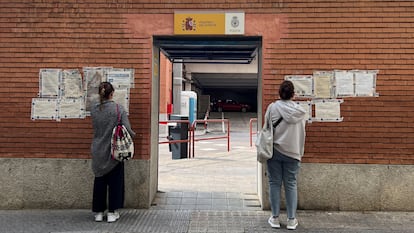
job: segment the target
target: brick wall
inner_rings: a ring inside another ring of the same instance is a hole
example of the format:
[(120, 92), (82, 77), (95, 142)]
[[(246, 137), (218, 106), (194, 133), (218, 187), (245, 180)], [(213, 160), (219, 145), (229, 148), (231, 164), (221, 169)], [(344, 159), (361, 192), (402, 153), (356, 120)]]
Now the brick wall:
[(1, 112), (0, 129), (0, 157), (52, 157), (75, 158), (89, 158), (90, 145), (92, 136), (91, 122), (90, 117), (83, 119), (64, 119), (60, 122), (48, 121), (30, 121), (31, 98), (36, 97), (39, 89), (39, 68), (81, 69), (88, 66), (112, 66), (116, 68), (135, 68), (135, 88), (131, 89), (130, 112), (130, 121), (138, 135), (135, 140), (136, 144), (137, 158), (149, 158), (149, 135), (151, 72), (151, 37), (131, 36), (125, 33), (127, 23), (119, 11), (127, 12), (129, 9), (120, 9), (111, 4), (88, 2), (77, 4), (78, 1), (34, 1), (30, 3), (12, 3), (1, 1), (0, 15), (0, 72), (2, 83), (0, 90), (1, 96), (0, 101), (5, 111)]
[[(294, 1), (285, 4), (282, 12), (287, 15), (286, 32), (278, 43), (270, 43), (269, 48), (265, 48), (265, 85), (272, 85), (275, 79), (281, 79), (284, 75), (297, 74), (311, 74), (315, 70), (349, 70), (353, 69), (368, 70), (379, 70), (377, 85), (378, 98), (346, 98), (340, 109), (345, 121), (339, 123), (313, 123), (307, 126), (307, 134), (305, 154), (305, 162), (398, 164), (414, 164), (414, 80), (412, 76), (414, 69), (414, 28), (414, 1), (323, 1), (312, 3), (308, 1)], [(270, 93), (275, 92), (278, 87), (273, 85), (271, 89), (265, 93), (265, 102), (270, 102), (273, 97)]]
[(381, 96), (377, 98), (349, 98), (341, 105), (344, 121), (340, 123), (313, 123), (307, 126), (307, 137), (305, 162), (344, 163), (414, 164), (414, 80), (412, 76), (414, 59), (414, 1), (374, 1), (366, 0), (344, 1), (329, 0), (313, 2), (304, 0), (252, 1), (233, 1), (212, 0), (207, 3), (194, 3), (190, 1), (149, 0), (133, 1), (92, 0), (82, 1), (71, 0), (59, 1), (35, 0), (30, 3), (0, 0), (0, 102), (4, 110), (0, 114), (0, 157), (37, 157), (88, 158), (92, 132), (90, 118), (57, 121), (30, 121), (31, 100), (38, 94), (38, 73), (41, 68), (81, 69), (86, 66), (113, 66), (119, 68), (134, 68), (136, 88), (131, 90), (130, 119), (133, 127), (139, 134), (136, 140), (137, 158), (149, 159), (151, 64), (151, 37), (142, 33), (130, 32), (128, 22), (129, 15), (154, 14), (154, 25), (142, 25), (137, 21), (138, 27), (144, 27), (148, 30), (163, 27), (164, 22), (157, 21), (157, 15), (172, 14), (175, 9), (240, 9), (245, 11), (246, 16), (254, 14), (260, 19), (261, 15), (278, 14), (285, 16), (281, 22), (283, 30), (277, 40), (264, 39), (263, 79), (264, 107), (276, 97), (278, 85), (285, 75), (298, 74), (312, 74), (313, 70), (354, 69), (378, 69), (377, 91)]

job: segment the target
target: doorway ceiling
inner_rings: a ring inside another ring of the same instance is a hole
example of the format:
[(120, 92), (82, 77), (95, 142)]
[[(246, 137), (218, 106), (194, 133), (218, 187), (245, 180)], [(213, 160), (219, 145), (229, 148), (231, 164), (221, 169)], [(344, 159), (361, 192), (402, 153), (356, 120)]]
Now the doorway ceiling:
[(261, 45), (261, 37), (256, 36), (252, 37), (238, 36), (225, 36), (227, 37), (219, 36), (154, 36), (154, 44), (159, 46), (161, 50), (170, 61), (174, 63), (214, 63), (237, 64), (249, 64), (257, 54), (258, 49)]
[[(262, 37), (258, 36), (154, 36), (153, 40), (154, 46), (159, 47), (161, 52), (173, 63), (193, 63), (216, 64), (225, 64), (229, 65), (236, 64), (249, 64), (254, 60), (257, 55), (262, 42)], [(196, 85), (203, 88), (226, 88), (253, 89), (257, 89), (257, 74), (235, 73), (226, 74), (214, 72), (213, 69), (211, 73), (198, 73), (193, 71), (193, 79)]]

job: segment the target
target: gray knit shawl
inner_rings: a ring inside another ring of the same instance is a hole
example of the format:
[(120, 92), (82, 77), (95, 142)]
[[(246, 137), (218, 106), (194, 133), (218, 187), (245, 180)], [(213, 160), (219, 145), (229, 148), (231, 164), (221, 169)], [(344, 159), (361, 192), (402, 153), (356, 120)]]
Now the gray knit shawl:
[[(91, 114), (93, 130), (94, 135), (91, 146), (92, 162), (92, 169), (96, 177), (100, 177), (110, 172), (119, 162), (111, 158), (111, 145), (112, 129), (116, 126), (117, 122), (117, 109), (116, 104), (113, 100), (108, 100), (101, 103), (94, 104), (91, 110)], [(126, 128), (129, 132), (132, 137), (135, 137), (135, 132), (131, 130), (131, 126), (127, 114), (122, 105), (118, 105), (121, 116), (121, 122)]]

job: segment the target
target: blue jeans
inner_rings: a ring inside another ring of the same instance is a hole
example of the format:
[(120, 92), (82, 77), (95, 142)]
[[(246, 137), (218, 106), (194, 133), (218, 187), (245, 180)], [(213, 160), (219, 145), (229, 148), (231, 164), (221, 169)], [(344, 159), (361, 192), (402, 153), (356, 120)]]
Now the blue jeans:
[(282, 181), (285, 189), (287, 215), (290, 220), (296, 217), (297, 201), (297, 176), (299, 171), (300, 165), (300, 161), (294, 159), (286, 156), (274, 149), (273, 152), (273, 157), (267, 161), (267, 166), (269, 182), (269, 192), (272, 214), (274, 216), (279, 216), (280, 210), (280, 203), (281, 189)]

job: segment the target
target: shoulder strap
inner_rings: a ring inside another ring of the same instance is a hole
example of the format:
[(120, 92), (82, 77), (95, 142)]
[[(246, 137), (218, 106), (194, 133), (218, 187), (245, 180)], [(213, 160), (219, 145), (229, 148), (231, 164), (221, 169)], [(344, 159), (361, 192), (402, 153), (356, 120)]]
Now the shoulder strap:
[[(273, 128), (276, 128), (280, 123), (283, 119), (282, 115), (274, 124), (273, 122)], [(275, 101), (274, 103), (276, 103)]]
[(117, 110), (117, 123), (120, 124), (121, 123), (121, 119), (119, 110), (119, 106), (120, 105), (116, 104)]
[(277, 120), (278, 121), (274, 123), (273, 126), (275, 129), (277, 127), (279, 123), (283, 120), (283, 117), (281, 117)]

